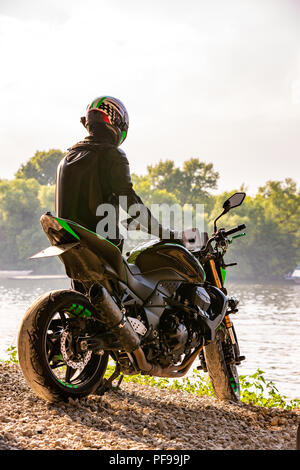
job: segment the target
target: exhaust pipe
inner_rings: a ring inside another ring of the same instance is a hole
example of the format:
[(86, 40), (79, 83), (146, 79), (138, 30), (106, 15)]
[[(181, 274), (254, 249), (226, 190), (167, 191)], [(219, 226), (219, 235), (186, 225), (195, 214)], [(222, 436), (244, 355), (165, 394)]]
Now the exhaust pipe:
[(162, 368), (161, 366), (154, 364), (149, 363), (146, 358), (142, 349), (139, 348), (133, 352), (139, 367), (144, 375), (148, 375), (160, 377), (173, 378), (178, 378), (182, 377), (187, 373), (198, 354), (202, 350), (203, 346), (201, 344), (201, 347), (197, 348), (192, 354), (185, 359), (181, 365)]
[(130, 353), (140, 346), (140, 342), (139, 338), (126, 318), (125, 314), (117, 305), (105, 288), (98, 284), (94, 284), (89, 291), (89, 296), (92, 303), (96, 308), (99, 318), (117, 337), (125, 351)]
[(139, 368), (142, 374), (160, 377), (181, 377), (185, 375), (191, 366), (197, 356), (203, 347), (203, 344), (191, 354), (178, 366), (166, 367), (164, 368), (159, 365), (148, 362), (140, 345), (140, 340), (127, 319), (124, 312), (119, 308), (113, 299), (104, 287), (98, 284), (94, 284), (89, 291), (89, 296), (92, 303), (95, 307), (97, 311), (99, 319), (114, 333), (124, 349), (128, 353), (133, 353)]

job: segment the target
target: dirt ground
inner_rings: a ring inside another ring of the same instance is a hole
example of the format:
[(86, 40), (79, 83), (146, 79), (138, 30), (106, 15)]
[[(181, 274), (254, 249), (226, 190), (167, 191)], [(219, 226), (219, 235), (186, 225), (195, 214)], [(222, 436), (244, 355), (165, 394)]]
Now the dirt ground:
[(0, 363), (0, 450), (26, 449), (33, 450), (92, 450), (275, 450), (296, 450), (296, 440), (297, 428), (300, 418), (300, 410), (291, 411), (265, 408), (243, 404), (225, 403), (211, 397), (200, 397), (181, 391), (165, 391), (155, 387), (138, 385), (134, 383), (123, 383), (118, 391), (112, 391), (102, 396), (91, 396), (77, 400), (71, 400), (67, 403), (51, 404), (40, 399), (28, 387), (18, 365), (4, 363)]

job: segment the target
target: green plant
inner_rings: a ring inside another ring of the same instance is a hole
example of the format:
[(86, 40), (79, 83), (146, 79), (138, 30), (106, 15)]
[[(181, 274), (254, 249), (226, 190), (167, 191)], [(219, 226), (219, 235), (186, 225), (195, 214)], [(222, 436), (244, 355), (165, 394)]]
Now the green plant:
[[(269, 408), (275, 408), (291, 409), (300, 407), (300, 399), (289, 400), (285, 395), (281, 395), (272, 381), (266, 381), (263, 375), (265, 372), (259, 369), (253, 374), (248, 376), (244, 375), (240, 375), (241, 397), (242, 402)], [(193, 370), (193, 375), (179, 379), (172, 379), (144, 376), (140, 374), (133, 376), (126, 376), (123, 378), (124, 382), (131, 382), (153, 386), (163, 389), (174, 389), (198, 395), (215, 396), (213, 388), (210, 379), (197, 370)], [(110, 376), (114, 369), (110, 364), (105, 375)]]
[(15, 364), (19, 362), (18, 360), (18, 356), (17, 349), (15, 346), (11, 345), (6, 351), (8, 354), (9, 358), (6, 362), (10, 363), (14, 363)]
[(300, 408), (300, 400), (298, 399), (289, 400), (285, 395), (281, 395), (280, 393), (272, 381), (266, 381), (263, 375), (265, 372), (259, 369), (255, 373), (249, 376), (243, 375), (239, 376), (241, 387), (241, 400), (246, 403), (257, 405), (269, 408), (283, 408), (285, 409)]
[[(239, 375), (241, 390), (241, 401), (250, 404), (270, 408), (278, 408), (287, 409), (300, 408), (300, 399), (295, 399), (289, 400), (284, 394), (282, 396), (272, 381), (267, 381), (264, 376), (265, 372), (257, 368), (257, 371), (251, 375)], [(198, 395), (215, 396), (211, 382), (208, 376), (197, 370), (193, 370), (193, 375), (179, 379), (160, 378), (139, 374), (131, 376), (124, 376), (122, 380), (126, 383), (131, 382), (156, 387), (162, 389), (169, 389), (178, 390)], [(7, 350), (10, 359), (4, 362), (18, 364), (17, 349), (15, 346), (10, 346)], [(113, 361), (110, 361), (105, 374), (106, 379), (113, 373), (115, 367)]]

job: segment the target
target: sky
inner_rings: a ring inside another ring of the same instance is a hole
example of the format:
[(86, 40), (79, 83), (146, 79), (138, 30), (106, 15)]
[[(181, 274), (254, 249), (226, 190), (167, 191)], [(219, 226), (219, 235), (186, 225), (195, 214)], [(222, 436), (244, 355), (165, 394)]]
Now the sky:
[(192, 156), (213, 165), (220, 175), (218, 191), (240, 188), (243, 183), (249, 193), (253, 193), (268, 180), (280, 180), (291, 176), (300, 186), (300, 0), (155, 0), (109, 0), (0, 0), (0, 51), (1, 55), (0, 92), (0, 178), (13, 178), (18, 168), (39, 150), (58, 148), (64, 151), (87, 134), (80, 122), (88, 103), (98, 96), (111, 95), (121, 99), (128, 110), (130, 122), (128, 136), (122, 147), (127, 154), (133, 173), (146, 174), (147, 166), (170, 158), (179, 166)]

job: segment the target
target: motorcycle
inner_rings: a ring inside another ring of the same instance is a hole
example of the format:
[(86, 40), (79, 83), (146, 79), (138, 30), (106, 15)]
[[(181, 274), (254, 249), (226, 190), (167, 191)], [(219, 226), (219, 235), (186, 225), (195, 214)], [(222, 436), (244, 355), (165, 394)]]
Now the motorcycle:
[[(243, 202), (246, 193), (237, 192), (224, 202), (223, 211), (214, 222), (214, 234), (209, 238), (205, 232), (203, 246), (192, 248), (194, 240), (151, 240), (133, 249), (126, 260), (116, 245), (72, 221), (55, 217), (49, 212), (42, 215), (40, 224), (52, 245), (30, 258), (58, 256), (64, 265), (67, 276), (72, 279), (73, 288), (48, 292), (37, 299), (27, 311), (20, 326), (18, 337), (18, 351), (20, 367), (28, 384), (39, 397), (51, 402), (86, 396), (90, 394), (102, 394), (111, 388), (114, 379), (128, 375), (140, 374), (158, 377), (178, 378), (186, 375), (195, 360), (199, 356), (201, 368), (209, 374), (217, 399), (239, 401), (240, 389), (237, 367), (244, 358), (240, 353), (238, 341), (230, 315), (237, 312), (238, 299), (228, 296), (225, 286), (226, 268), (237, 263), (225, 265), (224, 256), (233, 238), (246, 234), (235, 235), (230, 241), (229, 236), (244, 229), (245, 224), (227, 231), (223, 228), (218, 229), (216, 222), (223, 215)], [(109, 378), (104, 378), (110, 357), (115, 361), (115, 370)]]

